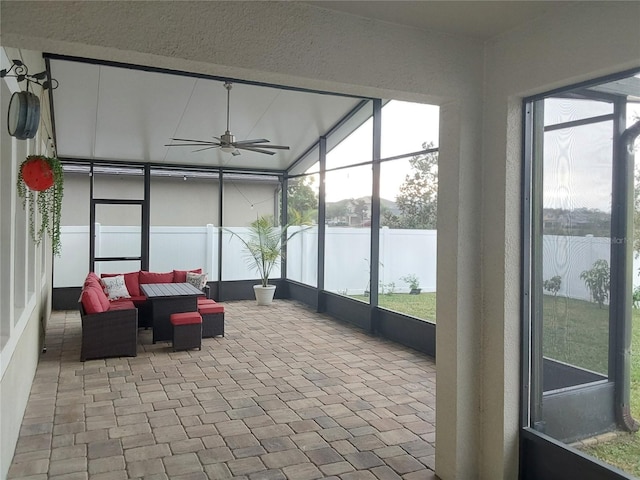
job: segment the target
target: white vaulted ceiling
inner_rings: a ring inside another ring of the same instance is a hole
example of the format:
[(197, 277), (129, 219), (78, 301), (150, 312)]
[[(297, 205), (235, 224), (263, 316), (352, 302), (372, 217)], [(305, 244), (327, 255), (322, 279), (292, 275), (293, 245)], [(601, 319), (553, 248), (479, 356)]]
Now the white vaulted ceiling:
[(274, 155), (244, 151), (238, 156), (223, 152), (218, 148), (195, 152), (199, 147), (167, 147), (173, 137), (211, 141), (226, 131), (227, 92), (222, 80), (75, 61), (54, 58), (50, 60), (52, 77), (59, 81), (59, 87), (53, 91), (54, 114), (57, 154), (60, 158), (90, 160), (94, 159), (179, 165), (214, 166), (257, 169), (284, 170), (362, 100), (357, 98), (238, 83), (233, 83), (230, 105), (230, 130), (237, 140), (267, 138), (272, 144), (289, 146), (291, 150), (276, 150)]

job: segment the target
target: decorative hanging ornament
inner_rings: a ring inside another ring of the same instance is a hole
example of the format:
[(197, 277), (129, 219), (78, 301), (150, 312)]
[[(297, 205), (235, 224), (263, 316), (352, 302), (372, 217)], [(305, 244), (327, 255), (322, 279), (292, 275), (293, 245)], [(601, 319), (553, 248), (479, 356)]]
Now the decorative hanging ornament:
[(23, 140), (34, 138), (37, 132), (40, 120), (40, 100), (34, 93), (30, 92), (30, 85), (39, 85), (45, 91), (49, 89), (53, 90), (58, 87), (58, 81), (54, 79), (50, 79), (46, 70), (32, 75), (29, 73), (28, 68), (20, 59), (13, 59), (10, 68), (5, 68), (0, 70), (0, 78), (8, 77), (15, 78), (17, 82), (21, 82), (26, 81), (26, 90), (13, 93), (10, 100), (7, 118), (8, 133), (15, 138)]
[(7, 120), (8, 134), (22, 140), (34, 138), (37, 132), (40, 120), (40, 101), (36, 95), (27, 91), (13, 92), (9, 106)]
[(37, 191), (43, 191), (49, 189), (54, 183), (54, 173), (51, 165), (46, 157), (36, 156), (31, 156), (27, 161), (23, 163), (21, 171), (24, 183), (32, 190)]

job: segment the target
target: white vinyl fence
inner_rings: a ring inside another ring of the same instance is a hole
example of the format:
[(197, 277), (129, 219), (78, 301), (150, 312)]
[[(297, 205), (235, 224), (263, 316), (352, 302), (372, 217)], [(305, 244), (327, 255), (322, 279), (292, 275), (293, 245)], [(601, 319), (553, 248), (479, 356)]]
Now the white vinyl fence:
[[(584, 271), (591, 269), (597, 260), (604, 259), (610, 265), (610, 253), (611, 243), (609, 238), (588, 236), (583, 237), (547, 235), (543, 239), (543, 280), (547, 280), (557, 275), (561, 277), (561, 285), (558, 295), (592, 302), (591, 293), (579, 275)], [(634, 287), (640, 284), (640, 277), (639, 273), (640, 261), (634, 258), (633, 277)]]
[[(388, 289), (393, 282), (395, 292), (409, 292), (409, 287), (401, 278), (410, 274), (418, 276), (423, 293), (436, 291), (436, 272), (437, 232), (433, 230), (390, 229), (384, 226), (380, 231), (380, 282)], [(151, 227), (150, 246), (150, 271), (167, 272), (176, 269), (202, 268), (210, 280), (217, 280), (218, 262), (218, 227), (208, 225), (200, 227)], [(559, 295), (590, 301), (590, 293), (580, 276), (581, 272), (590, 269), (596, 260), (605, 259), (609, 262), (610, 239), (606, 238), (548, 235), (543, 239), (543, 280), (558, 275), (562, 278)], [(361, 228), (326, 227), (325, 290), (353, 294), (362, 294), (368, 285), (370, 254), (370, 230)], [(54, 288), (81, 286), (88, 271), (89, 247), (89, 226), (63, 226), (61, 256), (54, 259)], [(302, 228), (288, 243), (287, 256), (288, 278), (312, 286), (317, 284), (318, 228), (314, 227), (292, 227), (291, 232)], [(139, 227), (109, 226), (96, 225), (96, 244), (97, 256), (139, 256), (141, 231)], [(249, 229), (241, 227), (223, 229), (222, 242), (222, 268), (224, 280), (257, 279), (257, 274), (247, 263), (242, 242), (228, 231), (244, 236)], [(97, 265), (97, 273), (136, 271), (140, 265), (132, 266), (132, 262), (103, 262)], [(637, 273), (640, 262), (634, 261), (634, 285), (640, 285), (640, 278)], [(277, 266), (272, 273), (273, 278), (280, 278), (280, 270)]]
[[(413, 274), (418, 277), (423, 292), (436, 292), (436, 279), (437, 231), (431, 230), (392, 229), (384, 227), (380, 231), (380, 239), (379, 280), (385, 290), (393, 289), (397, 293), (409, 292), (409, 285), (400, 278)], [(325, 290), (347, 294), (363, 294), (369, 283), (370, 259), (370, 230), (361, 228), (327, 227), (325, 245)], [(317, 259), (317, 228), (312, 228), (292, 238), (288, 250), (288, 278), (312, 285), (316, 284), (315, 280)]]
[[(396, 292), (408, 292), (409, 288), (400, 278), (411, 273), (419, 277), (423, 291), (436, 291), (436, 231), (422, 230), (396, 230), (385, 227), (380, 232), (380, 282), (387, 286), (394, 282)], [(201, 267), (210, 280), (216, 280), (218, 268), (218, 227), (208, 225), (201, 227), (150, 227), (150, 271), (160, 272)], [(326, 227), (325, 288), (330, 291), (362, 294), (367, 287), (369, 275), (370, 230), (360, 228)], [(88, 272), (89, 244), (89, 226), (62, 226), (62, 254), (54, 260), (54, 288), (81, 286)], [(288, 244), (287, 257), (288, 278), (313, 286), (317, 284), (317, 226), (311, 227), (292, 227), (290, 233), (298, 231)], [(140, 256), (140, 227), (96, 225), (96, 256)], [(249, 228), (237, 227), (222, 230), (222, 268), (224, 280), (257, 279), (257, 273), (248, 265), (242, 242), (229, 231), (245, 237)], [(97, 262), (96, 273), (113, 273), (139, 270), (139, 262)], [(279, 278), (281, 274), (279, 264), (272, 272), (272, 278)]]
[[(217, 263), (218, 239), (217, 228), (210, 225), (200, 227), (150, 227), (150, 271), (159, 272), (169, 272), (175, 269), (187, 269), (202, 268), (210, 280), (216, 280), (218, 268)], [(81, 286), (89, 269), (89, 226), (62, 226), (61, 231), (61, 256), (54, 259), (54, 279), (53, 284), (55, 288), (64, 287)], [(121, 226), (104, 226), (96, 223), (96, 257), (107, 257), (140, 256), (140, 241), (141, 231), (140, 227)], [(140, 262), (122, 261), (96, 263), (96, 273), (114, 273), (135, 271), (140, 269)]]
[[(149, 270), (155, 272), (169, 272), (175, 269), (187, 269), (202, 268), (212, 282), (217, 280), (218, 264), (218, 228), (210, 224), (202, 227), (176, 227), (166, 226), (150, 228), (150, 261)], [(89, 226), (62, 226), (61, 231), (62, 240), (61, 256), (54, 259), (54, 288), (81, 286), (89, 269)], [(96, 223), (96, 257), (131, 257), (140, 256), (141, 227), (119, 226), (104, 226)], [(257, 273), (246, 265), (242, 241), (231, 235), (228, 230), (244, 236), (248, 232), (247, 228), (238, 227), (223, 230), (223, 248), (224, 252), (222, 266), (225, 280), (257, 279)], [(96, 274), (136, 271), (140, 268), (139, 262), (123, 261), (96, 262)], [(280, 277), (280, 269), (277, 265), (272, 272), (272, 278)]]

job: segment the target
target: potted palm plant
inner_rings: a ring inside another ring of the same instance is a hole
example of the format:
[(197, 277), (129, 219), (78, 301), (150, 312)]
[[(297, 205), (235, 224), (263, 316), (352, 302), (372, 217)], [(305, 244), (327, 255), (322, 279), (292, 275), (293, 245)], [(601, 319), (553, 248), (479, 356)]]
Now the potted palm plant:
[(276, 285), (269, 285), (269, 277), (274, 267), (283, 255), (283, 248), (292, 237), (301, 231), (301, 229), (287, 236), (288, 224), (281, 228), (275, 227), (272, 216), (261, 216), (250, 224), (248, 238), (244, 238), (235, 232), (228, 230), (231, 234), (239, 239), (245, 247), (247, 264), (259, 273), (261, 281), (260, 285), (254, 285), (254, 291), (258, 305), (270, 305), (276, 290)]

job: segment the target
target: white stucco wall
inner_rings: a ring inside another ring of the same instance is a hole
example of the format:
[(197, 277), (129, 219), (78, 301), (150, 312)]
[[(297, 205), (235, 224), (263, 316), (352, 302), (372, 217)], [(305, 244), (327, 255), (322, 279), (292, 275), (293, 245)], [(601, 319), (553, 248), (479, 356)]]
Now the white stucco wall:
[(4, 370), (0, 384), (0, 436), (2, 440), (0, 444), (0, 478), (6, 478), (14, 452), (26, 406), (30, 393), (32, 381), (37, 367), (40, 351), (40, 313), (35, 301), (31, 307), (31, 314), (24, 321), (23, 329), (17, 337), (16, 343), (12, 347), (13, 352)]
[(637, 3), (585, 2), (556, 18), (538, 20), (485, 46), (477, 41), (422, 31), (333, 12), (302, 3), (246, 2), (132, 2), (5, 2), (1, 3), (2, 44), (44, 51), (169, 68), (362, 95), (441, 104), (440, 191), (438, 237), (438, 317), (448, 321), (439, 323), (437, 333), (438, 368), (436, 473), (444, 480), (474, 478), (497, 480), (516, 478), (519, 388), (520, 182), (520, 96), (638, 64)]
[[(481, 355), (479, 338), (482, 326), (480, 311), (481, 281), (479, 268), (480, 260), (480, 220), (481, 184), (476, 180), (480, 177), (481, 159), (479, 148), (482, 142), (479, 129), (481, 110), (474, 106), (452, 102), (441, 107), (441, 127), (439, 161), (438, 234), (437, 283), (438, 287), (437, 318), (447, 320), (438, 323), (436, 330), (437, 373), (436, 418), (436, 474), (443, 479), (486, 478), (480, 470), (478, 462), (483, 453), (484, 446), (479, 443), (481, 414), (479, 404), (482, 381), (478, 367)], [(441, 160), (446, 152), (446, 163)]]
[[(6, 477), (14, 451), (31, 386), (38, 362), (41, 345), (40, 330), (41, 320), (47, 321), (51, 312), (50, 297), (50, 285), (51, 259), (49, 242), (45, 239), (37, 249), (27, 234), (28, 221), (16, 192), (16, 183), (18, 168), (27, 155), (47, 153), (45, 147), (50, 129), (46, 94), (41, 101), (41, 123), (35, 138), (31, 140), (18, 141), (8, 136), (6, 124), (6, 115), (10, 93), (26, 87), (10, 80), (1, 80), (2, 112), (0, 119), (0, 323), (0, 478)], [(29, 64), (35, 72), (44, 70), (44, 63), (40, 53), (7, 49), (6, 55), (8, 59), (18, 58)], [(8, 67), (3, 60), (2, 68)]]

